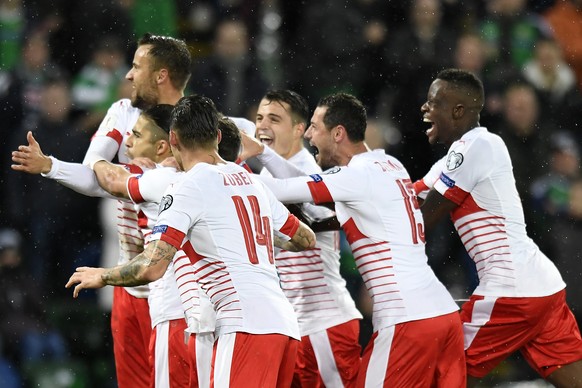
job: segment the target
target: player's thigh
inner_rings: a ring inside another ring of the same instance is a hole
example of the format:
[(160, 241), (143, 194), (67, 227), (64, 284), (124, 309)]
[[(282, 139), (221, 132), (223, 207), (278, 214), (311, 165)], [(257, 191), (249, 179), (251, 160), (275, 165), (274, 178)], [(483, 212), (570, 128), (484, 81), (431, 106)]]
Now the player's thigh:
[[(460, 322), (456, 313), (452, 313), (437, 317), (402, 323), (382, 329), (375, 333), (363, 353), (362, 362), (357, 382), (357, 387), (382, 387), (441, 386), (446, 386), (439, 383), (445, 376), (449, 386), (455, 387), (464, 385), (465, 379), (465, 373)], [(444, 357), (453, 365), (446, 367), (443, 363)]]
[(206, 333), (190, 334), (188, 340), (188, 351), (190, 363), (190, 388), (204, 387), (205, 388), (210, 386), (210, 379), (215, 338), (213, 331)]
[(540, 331), (548, 315), (553, 304), (552, 297), (530, 297), (516, 298), (494, 297), (473, 296), (462, 306), (461, 317), (465, 341), (467, 372), (470, 376), (483, 377), (496, 367), (500, 362), (532, 340)]
[(290, 385), (295, 365), (297, 346), (297, 341), (287, 336), (279, 334), (252, 334), (240, 332), (219, 335), (215, 345), (215, 353), (213, 361), (212, 383), (214, 387), (235, 387), (239, 388), (256, 387), (274, 388), (279, 386), (279, 379), (288, 379), (286, 386)]
[(310, 335), (321, 376), (325, 386), (340, 386), (349, 387), (354, 386), (360, 366), (361, 354), (361, 347), (359, 343), (359, 320), (354, 320), (332, 327), (324, 331)]
[[(522, 350), (524, 357), (528, 362), (542, 377), (546, 378), (559, 370), (561, 371), (557, 374), (565, 373), (562, 370), (564, 366), (582, 360), (582, 340), (576, 320), (570, 309), (566, 303), (565, 291), (563, 290), (552, 296), (554, 303), (551, 308), (543, 326), (536, 336), (525, 345)], [(578, 378), (582, 378), (581, 374)]]

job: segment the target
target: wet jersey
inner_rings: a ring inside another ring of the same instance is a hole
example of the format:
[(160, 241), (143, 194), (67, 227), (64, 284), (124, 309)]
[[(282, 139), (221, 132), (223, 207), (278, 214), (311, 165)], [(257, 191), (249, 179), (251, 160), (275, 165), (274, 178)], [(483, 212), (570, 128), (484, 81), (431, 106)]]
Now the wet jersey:
[(408, 173), (399, 161), (379, 150), (356, 154), (346, 167), (336, 167), (321, 174), (282, 180), (262, 178), (283, 203), (313, 201), (317, 204), (335, 202), (336, 214), (350, 244), (356, 265), (373, 302), (373, 323), (375, 331), (398, 323), (438, 316), (458, 310), (457, 305), (428, 265), (425, 251), (423, 221)]
[[(483, 127), (478, 127), (466, 133), (451, 145), (446, 157), (438, 162), (442, 167), (437, 179), (434, 183), (434, 188), (446, 198), (459, 205), (451, 214), (454, 225), (468, 253), (475, 263), (480, 282), (473, 294), (487, 296), (524, 297), (548, 296), (562, 290), (565, 285), (556, 267), (527, 235), (522, 206), (516, 187), (510, 155), (503, 140)], [(426, 184), (434, 180), (434, 174), (422, 181)]]
[(192, 262), (198, 283), (210, 298), (216, 311), (216, 332), (219, 336), (224, 333), (241, 332), (256, 334), (278, 333), (299, 339), (299, 329), (293, 309), (280, 288), (273, 255), (273, 230), (278, 231), (288, 239), (295, 234), (300, 223), (261, 183), (256, 181), (245, 169), (233, 163), (214, 165), (198, 163), (167, 191), (160, 205), (160, 214), (151, 239), (160, 239), (185, 252)]

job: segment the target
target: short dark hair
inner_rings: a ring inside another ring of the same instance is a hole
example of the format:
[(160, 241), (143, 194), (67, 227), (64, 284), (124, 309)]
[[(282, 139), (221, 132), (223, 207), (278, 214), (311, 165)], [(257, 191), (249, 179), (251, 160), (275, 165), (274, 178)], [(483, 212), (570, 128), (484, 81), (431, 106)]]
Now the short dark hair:
[(194, 94), (180, 99), (172, 111), (171, 120), (171, 129), (176, 132), (181, 142), (188, 148), (203, 148), (212, 144), (216, 141), (218, 134), (218, 127), (219, 115), (214, 103), (212, 100), (206, 97)]
[(281, 89), (270, 90), (265, 94), (263, 98), (271, 102), (283, 102), (288, 104), (291, 110), (290, 113), (294, 124), (299, 123), (303, 123), (307, 125), (309, 121), (309, 108), (306, 99), (297, 93), (291, 90)]
[(450, 68), (452, 69), (445, 69), (438, 73), (437, 78), (438, 79), (445, 81), (454, 87), (460, 89), (462, 89), (468, 92), (470, 97), (474, 99), (482, 108), (484, 101), (484, 89), (482, 81), (473, 74), (472, 72), (460, 69)]
[(169, 104), (159, 104), (141, 112), (142, 115), (153, 122), (156, 126), (163, 130), (167, 134), (169, 134), (171, 121), (171, 116), (174, 106)]
[(321, 107), (328, 107), (325, 115), (323, 121), (328, 130), (338, 125), (343, 125), (347, 132), (348, 139), (354, 142), (364, 141), (367, 124), (367, 115), (366, 110), (361, 101), (354, 96), (347, 93), (337, 93), (321, 98), (316, 106)]
[(221, 117), (218, 123), (218, 127), (221, 132), (221, 140), (218, 146), (218, 153), (226, 161), (234, 162), (237, 160), (241, 146), (241, 136), (240, 131), (234, 122), (227, 117)]
[(152, 57), (152, 63), (154, 70), (158, 70), (162, 68), (167, 68), (169, 76), (173, 86), (179, 90), (183, 90), (186, 86), (191, 74), (191, 68), (192, 64), (190, 52), (186, 43), (182, 40), (171, 37), (165, 36), (154, 35), (150, 33), (145, 33), (138, 41), (138, 46), (145, 45), (151, 45), (148, 55)]

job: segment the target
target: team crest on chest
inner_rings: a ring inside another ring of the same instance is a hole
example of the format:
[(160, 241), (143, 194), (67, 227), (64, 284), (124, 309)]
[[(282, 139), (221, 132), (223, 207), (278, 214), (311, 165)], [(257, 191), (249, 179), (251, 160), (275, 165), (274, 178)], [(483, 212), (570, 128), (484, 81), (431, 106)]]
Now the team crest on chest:
[(170, 195), (165, 195), (162, 199), (159, 206), (159, 210), (158, 214), (160, 214), (164, 211), (171, 207), (171, 206), (173, 202), (173, 197)]
[(449, 171), (451, 171), (459, 167), (463, 163), (464, 159), (463, 154), (459, 153), (454, 152), (456, 151), (452, 151), (448, 154), (446, 162), (446, 166)]

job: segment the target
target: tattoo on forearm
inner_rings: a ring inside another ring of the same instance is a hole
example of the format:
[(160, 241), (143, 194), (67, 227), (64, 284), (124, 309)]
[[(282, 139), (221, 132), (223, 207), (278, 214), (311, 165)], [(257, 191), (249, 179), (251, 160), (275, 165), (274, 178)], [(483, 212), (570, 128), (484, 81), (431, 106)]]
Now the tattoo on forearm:
[(149, 283), (149, 279), (144, 278), (145, 271), (150, 267), (156, 266), (159, 262), (164, 261), (171, 262), (175, 253), (176, 249), (167, 243), (160, 244), (156, 241), (146, 248), (146, 250), (128, 262), (120, 266), (110, 269), (102, 274), (102, 279), (106, 285), (125, 286), (129, 287), (143, 285)]

